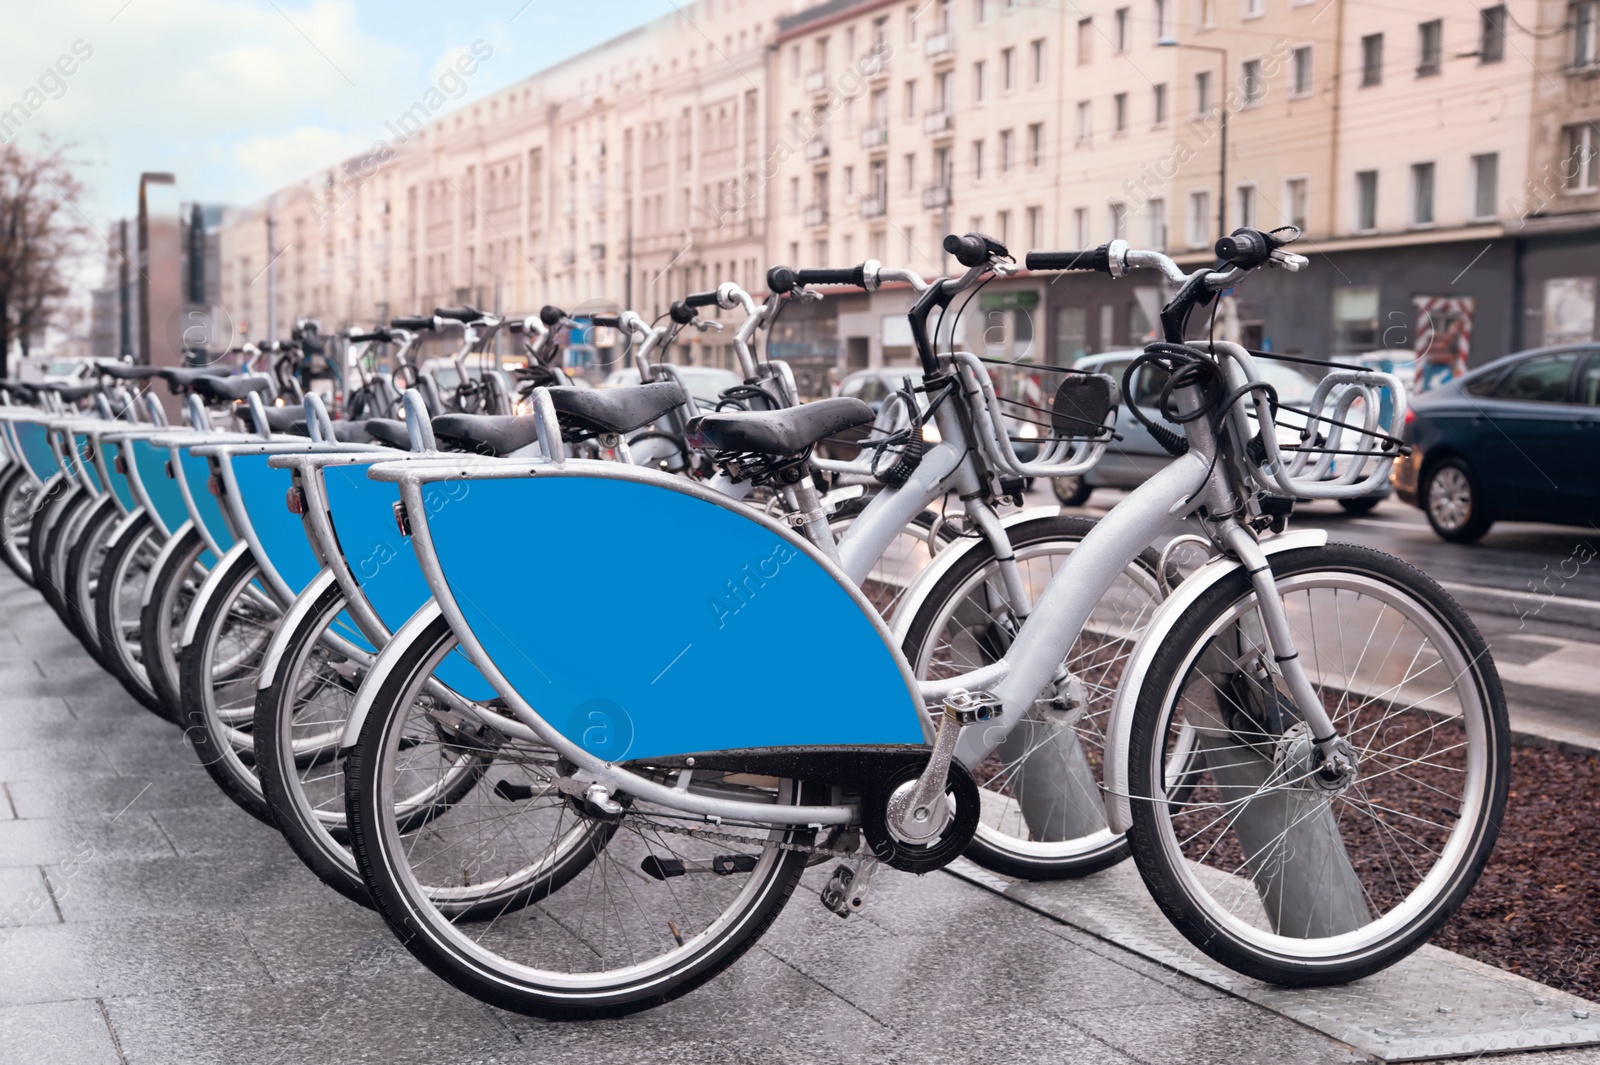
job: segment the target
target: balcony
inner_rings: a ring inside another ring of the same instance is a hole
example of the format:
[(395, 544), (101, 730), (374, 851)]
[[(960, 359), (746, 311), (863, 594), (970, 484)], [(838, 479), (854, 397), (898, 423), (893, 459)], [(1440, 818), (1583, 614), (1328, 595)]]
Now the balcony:
[(870, 219), (882, 217), (886, 212), (886, 197), (880, 194), (875, 196), (861, 198), (859, 205), (860, 215), (863, 219)]
[(824, 70), (816, 70), (806, 75), (804, 79), (804, 89), (808, 94), (817, 95), (825, 93), (829, 86), (828, 72)]
[(925, 209), (940, 209), (948, 207), (951, 202), (951, 186), (942, 184), (924, 188), (923, 193), (923, 205)]
[(590, 253), (592, 258), (596, 260), (604, 260), (606, 256), (606, 244), (602, 242), (598, 242), (590, 244)]
[(928, 112), (924, 116), (924, 130), (926, 135), (935, 135), (950, 131), (953, 126), (953, 112), (948, 110), (937, 110)]
[(862, 75), (870, 79), (874, 79), (887, 76), (889, 72), (889, 47), (886, 41), (880, 43), (875, 49), (861, 56), (858, 62), (858, 69)]
[(864, 128), (861, 135), (861, 144), (863, 148), (870, 149), (885, 146), (888, 140), (888, 123), (882, 123)]
[(804, 212), (804, 222), (807, 227), (820, 227), (828, 224), (828, 209), (826, 205), (809, 205)]
[(954, 38), (952, 33), (946, 31), (931, 35), (926, 39), (924, 49), (926, 57), (931, 60), (937, 60), (953, 58)]
[(561, 261), (564, 266), (570, 267), (574, 265), (577, 257), (576, 250), (571, 247), (562, 251), (561, 256)]
[(805, 148), (805, 158), (809, 161), (817, 161), (827, 158), (829, 154), (829, 146), (827, 140), (821, 136), (817, 136), (808, 141)]

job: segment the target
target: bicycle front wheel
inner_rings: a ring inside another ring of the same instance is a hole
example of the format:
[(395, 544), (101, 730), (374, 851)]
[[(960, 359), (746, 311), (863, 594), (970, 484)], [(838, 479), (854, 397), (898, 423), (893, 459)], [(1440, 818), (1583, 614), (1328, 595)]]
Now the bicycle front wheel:
[[(613, 1016), (641, 1010), (684, 994), (732, 964), (771, 925), (805, 869), (810, 831), (727, 826), (716, 831), (667, 809), (620, 794), (621, 811), (607, 814), (562, 791), (572, 771), (546, 747), (511, 739), (429, 698), (423, 686), (456, 642), (443, 617), (419, 631), (394, 670), (374, 673), (375, 700), (348, 762), (346, 808), (357, 856), (378, 910), (410, 951), (444, 980), (500, 1008), (555, 1019)], [(454, 795), (420, 831), (406, 833), (418, 812), (411, 798), (463, 760), (491, 760), (468, 794)], [(755, 802), (797, 804), (801, 787), (792, 780), (708, 773), (692, 786)]]
[(1349, 544), (1275, 554), (1270, 562), (1306, 673), (1349, 751), (1355, 769), (1336, 778), (1319, 771), (1307, 726), (1295, 708), (1265, 642), (1256, 594), (1245, 572), (1231, 573), (1197, 599), (1176, 622), (1142, 681), (1134, 712), (1128, 767), (1132, 820), (1129, 836), (1137, 866), (1157, 903), (1185, 937), (1218, 962), (1255, 979), (1288, 986), (1338, 985), (1379, 971), (1416, 949), (1453, 913), (1474, 885), (1495, 843), (1506, 800), (1510, 768), (1506, 707), (1487, 645), (1461, 608), (1433, 580), (1396, 558)]
[(32, 512), (38, 497), (37, 489), (20, 464), (14, 462), (0, 477), (0, 542), (0, 556), (19, 578), (32, 585), (33, 579), (28, 546)]

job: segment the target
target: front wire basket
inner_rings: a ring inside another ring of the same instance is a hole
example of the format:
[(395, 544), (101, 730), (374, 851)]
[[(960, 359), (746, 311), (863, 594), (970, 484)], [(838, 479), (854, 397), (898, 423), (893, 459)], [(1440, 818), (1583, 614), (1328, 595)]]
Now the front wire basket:
[(991, 375), (978, 356), (969, 352), (956, 352), (952, 357), (971, 413), (976, 437), (974, 442), (990, 466), (998, 471), (1025, 478), (1048, 478), (1080, 475), (1093, 467), (1102, 457), (1113, 436), (1118, 404), (1112, 401), (1099, 422), (1061, 427), (1052, 411), (1014, 401), (1004, 401), (1015, 407), (1027, 407), (1028, 420), (1049, 431), (1037, 441), (1040, 449), (1037, 459), (1025, 462), (1018, 457), (1006, 428), (1007, 414), (995, 392)]
[[(1393, 460), (1406, 452), (1399, 435), (1407, 410), (1405, 387), (1395, 375), (1376, 371), (1333, 368), (1320, 380), (1306, 409), (1272, 403), (1267, 389), (1255, 388), (1229, 412), (1237, 438), (1247, 442), (1245, 468), (1254, 485), (1268, 492), (1306, 500), (1340, 500), (1370, 495), (1381, 490), (1388, 480)], [(1219, 341), (1208, 345), (1223, 367), (1231, 392), (1262, 382), (1253, 357), (1240, 345)], [(1280, 442), (1280, 412), (1286, 412), (1305, 422), (1295, 443)]]

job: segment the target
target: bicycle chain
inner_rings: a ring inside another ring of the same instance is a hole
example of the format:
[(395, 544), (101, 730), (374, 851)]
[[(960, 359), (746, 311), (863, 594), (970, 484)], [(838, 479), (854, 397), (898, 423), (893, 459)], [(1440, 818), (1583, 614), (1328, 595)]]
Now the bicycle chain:
[(780, 841), (774, 842), (768, 839), (737, 836), (733, 834), (711, 830), (688, 828), (651, 822), (651, 826), (660, 831), (714, 841), (746, 845), (762, 846), (775, 845), (781, 850), (812, 854), (848, 860), (858, 857), (854, 851), (849, 852), (831, 848)]

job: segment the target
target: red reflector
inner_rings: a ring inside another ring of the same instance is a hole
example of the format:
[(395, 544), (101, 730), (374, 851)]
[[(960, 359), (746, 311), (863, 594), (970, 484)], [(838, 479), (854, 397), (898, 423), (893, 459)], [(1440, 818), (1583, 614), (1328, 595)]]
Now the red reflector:
[(1415, 410), (1408, 408), (1404, 420), (1404, 424), (1409, 425), (1415, 420), (1416, 417)]
[(222, 480), (219, 475), (213, 474), (208, 479), (207, 486), (210, 493), (214, 496), (221, 498), (224, 494), (224, 488)]
[(124, 475), (128, 472), (124, 456), (119, 453), (114, 460), (114, 467), (117, 473)]
[(170, 479), (175, 479), (175, 474), (173, 465), (170, 459), (165, 462), (164, 467), (166, 476)]
[(393, 510), (398, 531), (402, 537), (410, 537), (412, 533), (409, 517), (404, 506), (403, 502), (398, 501), (393, 504)]
[(286, 501), (289, 512), (298, 516), (306, 514), (306, 503), (303, 491), (298, 487), (291, 487), (287, 492)]

